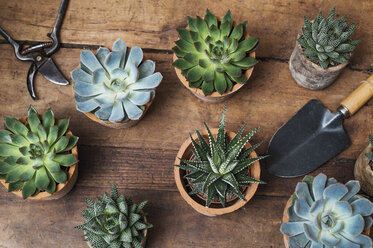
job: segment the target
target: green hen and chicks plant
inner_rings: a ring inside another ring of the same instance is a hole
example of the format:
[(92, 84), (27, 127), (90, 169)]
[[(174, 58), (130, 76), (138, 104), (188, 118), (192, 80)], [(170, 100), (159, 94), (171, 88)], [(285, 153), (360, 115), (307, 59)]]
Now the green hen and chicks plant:
[(37, 194), (42, 191), (52, 194), (56, 191), (56, 184), (66, 182), (68, 178), (67, 173), (68, 167), (77, 163), (77, 158), (70, 152), (77, 142), (79, 138), (72, 135), (66, 134), (69, 124), (69, 119), (60, 119), (57, 124), (52, 110), (45, 111), (40, 120), (38, 113), (32, 105), (28, 111), (27, 122), (25, 125), (15, 118), (5, 116), (5, 130), (0, 130), (0, 179), (5, 179), (9, 186), (9, 191), (22, 190), (23, 199)]
[(179, 37), (173, 50), (178, 58), (173, 65), (181, 70), (183, 74), (189, 82), (189, 86), (193, 88), (200, 88), (206, 96), (216, 91), (221, 94), (231, 91), (234, 84), (246, 82), (245, 71), (257, 63), (254, 57), (250, 57), (250, 53), (254, 51), (259, 43), (258, 39), (254, 37), (245, 38), (247, 21), (235, 26), (229, 10), (220, 22), (208, 9), (203, 20), (199, 15), (195, 18), (188, 17), (188, 28), (184, 29), (178, 29)]

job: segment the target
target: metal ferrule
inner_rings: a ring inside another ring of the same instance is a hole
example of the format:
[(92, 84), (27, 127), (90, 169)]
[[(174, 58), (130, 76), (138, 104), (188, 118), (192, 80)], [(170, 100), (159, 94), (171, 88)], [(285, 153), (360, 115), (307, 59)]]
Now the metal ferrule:
[(337, 110), (341, 113), (342, 113), (342, 114), (344, 117), (346, 119), (350, 117), (350, 113), (349, 111), (345, 106), (341, 105)]

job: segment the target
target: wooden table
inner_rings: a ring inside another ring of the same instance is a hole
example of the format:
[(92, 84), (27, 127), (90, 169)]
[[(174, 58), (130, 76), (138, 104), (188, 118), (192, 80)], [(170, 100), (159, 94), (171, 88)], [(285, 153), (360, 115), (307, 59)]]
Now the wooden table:
[[(203, 120), (213, 127), (218, 125), (223, 105), (201, 102), (181, 85), (172, 66), (172, 46), (177, 37), (176, 29), (186, 25), (187, 16), (204, 15), (207, 7), (217, 15), (222, 15), (230, 8), (237, 23), (248, 19), (248, 32), (261, 40), (257, 51), (258, 63), (250, 80), (233, 98), (227, 101), (227, 128), (236, 132), (244, 122), (248, 123), (246, 132), (260, 125), (261, 129), (253, 141), (265, 141), (258, 152), (264, 154), (270, 138), (276, 130), (310, 99), (319, 98), (329, 109), (334, 110), (339, 106), (339, 102), (373, 71), (373, 29), (371, 17), (373, 2), (369, 0), (355, 1), (336, 0), (337, 12), (347, 16), (348, 22), (359, 23), (354, 39), (361, 39), (351, 63), (332, 86), (322, 91), (310, 91), (297, 86), (290, 76), (288, 61), (298, 32), (303, 24), (303, 14), (311, 18), (323, 9), (325, 14), (334, 6), (327, 1), (271, 1), (239, 0), (221, 1), (196, 0), (182, 1), (161, 0), (157, 1), (145, 0), (110, 1), (106, 0), (77, 0), (70, 2), (61, 33), (62, 47), (54, 57), (62, 72), (70, 79), (69, 73), (79, 65), (79, 54), (82, 49), (96, 49), (100, 46), (110, 47), (115, 39), (122, 38), (130, 46), (141, 46), (148, 57), (156, 62), (156, 70), (163, 74), (164, 79), (157, 92), (156, 99), (144, 119), (132, 129), (112, 130), (93, 122), (75, 109), (71, 86), (58, 86), (50, 83), (38, 74), (36, 78), (36, 90), (40, 100), (32, 101), (28, 94), (25, 79), (29, 65), (16, 59), (10, 45), (0, 39), (0, 104), (1, 126), (5, 115), (20, 117), (24, 115), (31, 103), (41, 112), (51, 107), (58, 118), (70, 117), (72, 131), (79, 137), (79, 177), (75, 188), (65, 197), (57, 201), (43, 202), (23, 201), (0, 187), (0, 248), (86, 247), (82, 232), (72, 228), (84, 222), (80, 211), (86, 207), (85, 199), (102, 195), (115, 181), (121, 193), (133, 194), (136, 201), (148, 200), (149, 221), (155, 225), (149, 232), (148, 246), (153, 248), (204, 247), (262, 248), (283, 247), (282, 235), (279, 231), (283, 209), (299, 178), (283, 179), (269, 175), (263, 168), (262, 179), (269, 184), (261, 185), (254, 198), (243, 208), (231, 214), (219, 217), (205, 217), (193, 210), (180, 196), (173, 179), (173, 164), (179, 145), (196, 129), (203, 129)], [(23, 0), (13, 1), (0, 0), (0, 25), (16, 39), (28, 43), (47, 40), (45, 35), (51, 31), (60, 1)], [(373, 132), (373, 100), (344, 124), (352, 140), (351, 146), (312, 174), (324, 173), (344, 182), (353, 178), (354, 161), (368, 143), (368, 134)]]

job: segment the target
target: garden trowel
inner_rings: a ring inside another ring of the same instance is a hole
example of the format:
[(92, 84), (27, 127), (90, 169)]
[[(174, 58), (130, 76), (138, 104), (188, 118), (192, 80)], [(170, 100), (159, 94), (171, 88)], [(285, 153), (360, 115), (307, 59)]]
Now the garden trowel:
[(295, 177), (303, 175), (313, 171), (348, 147), (350, 144), (350, 140), (343, 126), (344, 119), (348, 118), (358, 111), (369, 99), (373, 97), (373, 74), (366, 80), (361, 82), (361, 85), (346, 98), (336, 112), (332, 113), (317, 100), (311, 100), (304, 106), (285, 124), (280, 128), (272, 138), (269, 144), (268, 151), (269, 156), (266, 162), (267, 168), (271, 174), (282, 177)]

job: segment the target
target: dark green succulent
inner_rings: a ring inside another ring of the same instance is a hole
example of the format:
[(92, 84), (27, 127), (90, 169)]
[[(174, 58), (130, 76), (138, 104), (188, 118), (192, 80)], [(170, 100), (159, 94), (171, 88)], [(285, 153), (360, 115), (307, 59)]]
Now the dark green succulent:
[[(373, 163), (373, 152), (368, 152), (370, 153), (366, 153), (366, 157)], [(372, 147), (373, 147), (373, 138), (370, 134), (369, 136), (369, 140)]]
[(38, 194), (41, 191), (45, 191), (51, 194), (55, 192), (57, 183), (65, 183), (67, 180), (67, 175), (68, 167), (77, 163), (77, 159), (70, 151), (77, 143), (78, 137), (66, 134), (69, 124), (69, 119), (61, 119), (56, 123), (53, 112), (49, 110), (44, 113), (40, 119), (38, 114), (34, 107), (31, 106), (28, 111), (27, 123), (25, 125), (15, 118), (11, 117), (5, 117), (5, 130), (0, 130), (0, 178), (5, 179), (9, 186), (9, 191), (22, 190), (23, 198)]
[(327, 69), (330, 66), (334, 66), (338, 64), (347, 63), (350, 58), (350, 53), (354, 50), (356, 45), (361, 41), (357, 40), (351, 40), (350, 38), (354, 33), (357, 24), (353, 24), (349, 26), (345, 20), (345, 15), (339, 19), (334, 19), (335, 11), (335, 6), (330, 12), (328, 16), (324, 19), (321, 11), (314, 21), (309, 21), (305, 16), (304, 19), (305, 27), (302, 28), (302, 36), (297, 40), (304, 49), (303, 54), (314, 63), (318, 63), (323, 69)]
[(178, 29), (179, 36), (179, 40), (175, 42), (177, 46), (172, 49), (178, 58), (173, 64), (177, 68), (181, 69), (182, 73), (189, 82), (190, 87), (202, 89), (204, 94), (208, 95), (215, 91), (221, 94), (231, 91), (234, 84), (246, 82), (245, 71), (257, 63), (256, 59), (248, 55), (255, 50), (259, 43), (257, 38), (253, 37), (245, 38), (247, 22), (241, 23), (235, 27), (229, 10), (220, 22), (208, 9), (204, 19), (198, 16), (195, 18), (188, 17), (188, 29)]
[(142, 234), (144, 230), (153, 227), (153, 225), (145, 221), (145, 214), (142, 210), (147, 203), (147, 201), (145, 201), (135, 205), (132, 201), (132, 197), (126, 198), (125, 195), (119, 195), (115, 184), (113, 184), (111, 196), (105, 192), (102, 198), (97, 198), (97, 202), (87, 199), (88, 205), (87, 209), (82, 211), (83, 216), (86, 221), (84, 224), (76, 227), (77, 229), (85, 231), (86, 240), (91, 244), (93, 248), (142, 248), (141, 242), (144, 238)]
[(198, 136), (199, 144), (190, 136), (194, 148), (192, 151), (194, 155), (190, 160), (186, 160), (182, 159), (182, 165), (174, 165), (188, 172), (183, 178), (189, 179), (191, 183), (186, 186), (190, 186), (194, 189), (188, 194), (192, 195), (195, 194), (206, 195), (206, 206), (209, 207), (212, 201), (218, 199), (224, 208), (227, 199), (236, 196), (245, 201), (245, 196), (240, 191), (250, 183), (264, 183), (263, 181), (257, 180), (249, 176), (249, 166), (255, 162), (267, 157), (261, 156), (252, 158), (248, 157), (259, 145), (259, 144), (253, 146), (248, 149), (244, 149), (245, 145), (256, 132), (258, 128), (252, 131), (247, 135), (240, 139), (241, 135), (244, 131), (245, 125), (242, 127), (233, 139), (229, 141), (225, 129), (225, 108), (224, 108), (216, 140), (213, 136), (209, 128), (205, 123), (209, 139), (209, 145), (197, 129), (196, 132)]

